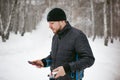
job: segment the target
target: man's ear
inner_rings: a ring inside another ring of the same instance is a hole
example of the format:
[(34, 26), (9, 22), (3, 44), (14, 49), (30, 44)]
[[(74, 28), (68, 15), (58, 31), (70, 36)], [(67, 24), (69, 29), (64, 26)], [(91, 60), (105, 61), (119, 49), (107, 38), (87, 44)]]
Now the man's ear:
[(59, 21), (60, 25), (62, 25), (62, 27), (65, 23), (64, 19), (63, 21)]
[(62, 21), (59, 21), (59, 25), (61, 26), (62, 25)]

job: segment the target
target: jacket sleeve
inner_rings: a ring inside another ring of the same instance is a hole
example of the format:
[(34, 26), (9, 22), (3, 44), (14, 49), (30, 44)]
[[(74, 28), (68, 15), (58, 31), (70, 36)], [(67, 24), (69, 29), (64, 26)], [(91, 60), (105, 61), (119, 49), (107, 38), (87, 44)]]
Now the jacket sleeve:
[(75, 43), (75, 47), (74, 45), (75, 51), (78, 55), (78, 60), (74, 62), (68, 63), (70, 64), (66, 64), (62, 67), (64, 67), (66, 73), (67, 72), (72, 71), (73, 72), (77, 70), (83, 70), (88, 67), (92, 66), (95, 60), (95, 58), (94, 57), (91, 49), (86, 36), (82, 33), (80, 33), (80, 35), (76, 38)]
[(52, 54), (49, 55), (45, 58), (42, 59), (42, 61), (44, 65), (44, 67), (46, 67), (50, 66), (52, 62), (51, 55)]

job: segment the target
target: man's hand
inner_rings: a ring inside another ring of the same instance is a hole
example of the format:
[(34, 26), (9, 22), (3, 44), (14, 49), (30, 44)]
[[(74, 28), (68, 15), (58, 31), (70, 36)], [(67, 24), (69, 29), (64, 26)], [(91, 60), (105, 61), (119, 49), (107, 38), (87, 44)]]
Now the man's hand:
[(61, 77), (59, 76), (64, 76), (66, 74), (64, 69), (63, 66), (59, 66), (61, 67), (58, 67), (52, 71), (57, 73), (55, 77), (56, 78)]
[(28, 63), (34, 65), (39, 68), (44, 67), (44, 65), (42, 61), (40, 60), (36, 60), (34, 61), (28, 61)]

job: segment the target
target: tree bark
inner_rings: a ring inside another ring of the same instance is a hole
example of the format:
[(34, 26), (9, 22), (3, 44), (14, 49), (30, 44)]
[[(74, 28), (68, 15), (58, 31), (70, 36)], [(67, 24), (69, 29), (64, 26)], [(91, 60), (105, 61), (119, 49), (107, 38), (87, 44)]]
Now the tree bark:
[(111, 17), (110, 22), (111, 32), (110, 30), (111, 33), (110, 37), (111, 39), (111, 43), (113, 43), (113, 5), (112, 0), (110, 0), (110, 15)]
[(91, 10), (92, 18), (91, 16), (92, 20), (92, 34), (94, 37), (93, 36), (93, 41), (94, 41), (96, 37), (95, 32), (94, 28), (95, 30), (95, 25), (94, 14), (95, 16), (94, 11), (94, 4), (93, 0), (90, 0), (91, 6)]
[(104, 4), (104, 45), (107, 46), (108, 44), (108, 40), (107, 27), (107, 0), (103, 0), (105, 1)]

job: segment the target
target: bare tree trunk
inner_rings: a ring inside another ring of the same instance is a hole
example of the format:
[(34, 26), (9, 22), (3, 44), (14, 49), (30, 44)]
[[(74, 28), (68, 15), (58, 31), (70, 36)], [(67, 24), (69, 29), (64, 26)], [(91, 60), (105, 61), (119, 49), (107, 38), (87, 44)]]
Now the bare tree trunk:
[(25, 15), (25, 11), (26, 7), (25, 9), (26, 4), (25, 0), (21, 0), (23, 1), (19, 1), (18, 10), (18, 20), (19, 18), (18, 23), (18, 30), (22, 37), (24, 34), (22, 33), (25, 33), (23, 27), (24, 29), (25, 17), (24, 19)]
[(117, 8), (117, 36), (119, 40), (120, 38), (120, 0), (117, 0), (117, 4), (116, 2)]
[[(120, 21), (120, 4), (120, 0), (118, 2), (119, 7), (118, 8), (118, 17), (119, 15), (118, 20)], [(119, 42), (120, 40), (120, 22), (119, 22), (118, 26), (119, 24), (118, 28), (119, 26), (119, 33), (118, 38), (119, 36)]]
[[(12, 11), (7, 11), (11, 13), (10, 15), (9, 13), (8, 20), (8, 21), (5, 29), (3, 35), (4, 33), (5, 38), (8, 39), (9, 37), (9, 30), (11, 19), (12, 15)], [(8, 6), (10, 6), (10, 4), (9, 0), (8, 1)], [(8, 7), (8, 9), (9, 9), (9, 8)]]
[(108, 45), (108, 40), (107, 27), (107, 0), (105, 0), (104, 5), (104, 45), (108, 46), (106, 45)]
[(90, 0), (91, 4), (91, 8), (92, 18), (91, 16), (92, 20), (92, 34), (94, 37), (93, 36), (93, 41), (94, 41), (96, 37), (95, 32), (94, 28), (95, 30), (95, 25), (94, 14), (95, 16), (94, 11), (94, 4), (93, 0)]
[[(10, 23), (11, 23), (11, 18), (12, 18), (13, 10), (14, 10), (17, 0), (14, 3), (13, 7), (12, 4), (11, 5), (9, 0), (7, 0), (7, 2), (6, 3), (7, 5), (4, 5), (5, 4), (5, 2), (3, 1), (1, 2), (2, 5), (2, 2), (3, 2), (3, 4), (1, 8), (3, 8), (3, 11), (5, 7), (6, 7), (6, 11), (5, 10), (6, 14), (4, 14), (4, 12), (1, 11), (1, 15), (0, 16), (2, 16), (3, 18), (0, 18), (1, 21), (0, 21), (2, 26), (1, 26), (1, 30), (2, 30), (2, 41), (5, 42), (7, 38), (8, 39), (9, 38), (9, 33), (10, 33)], [(11, 7), (12, 9), (10, 9)], [(7, 7), (6, 7), (7, 6)]]
[(0, 15), (0, 32), (4, 31), (3, 30), (3, 26), (2, 23), (1, 14)]
[(1, 38), (3, 34), (3, 25), (1, 17), (1, 13), (0, 16), (0, 34)]
[(111, 34), (111, 36), (110, 34), (111, 38), (111, 43), (113, 43), (113, 5), (112, 0), (110, 0), (110, 15), (111, 17), (110, 22), (111, 32), (110, 30)]
[(24, 35), (26, 31), (27, 23), (27, 11), (26, 0), (25, 0), (24, 11), (24, 23), (22, 31), (21, 36), (25, 36)]

